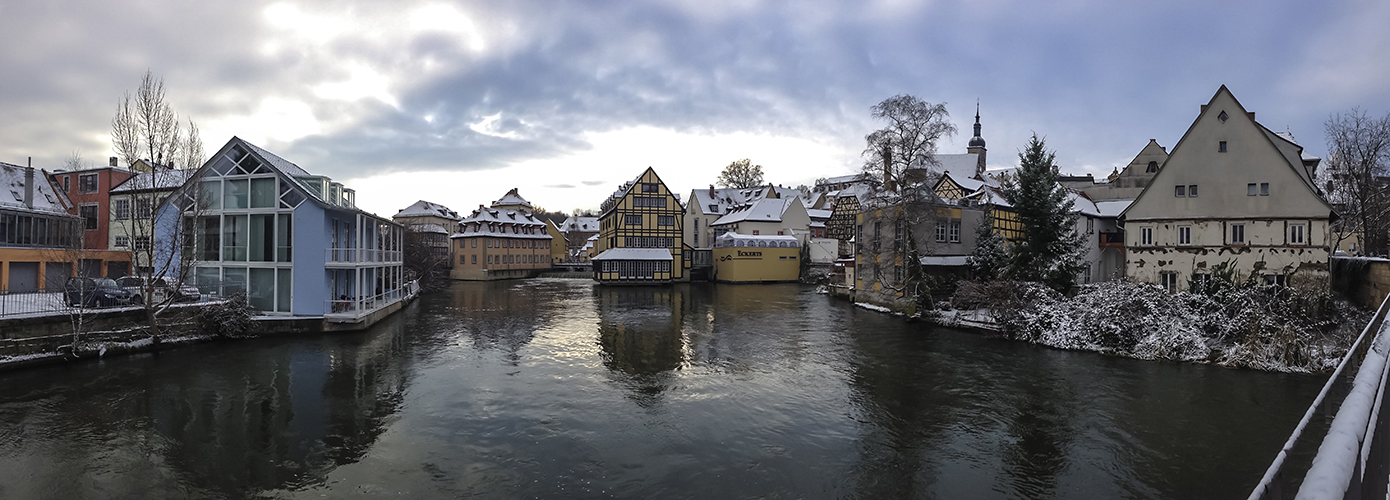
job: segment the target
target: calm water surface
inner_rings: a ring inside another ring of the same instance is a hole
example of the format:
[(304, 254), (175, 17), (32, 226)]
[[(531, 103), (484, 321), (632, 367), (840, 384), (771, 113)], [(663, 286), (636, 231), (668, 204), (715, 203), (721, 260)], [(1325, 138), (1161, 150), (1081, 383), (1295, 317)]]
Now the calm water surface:
[(204, 344), (147, 355), (0, 374), (0, 498), (322, 498), (396, 496), (411, 498), (1233, 498), (1246, 496), (1322, 384), (1323, 377), (1273, 374), (1186, 364), (1148, 362), (1056, 350), (927, 326), (853, 307), (798, 285), (680, 285), (664, 288), (600, 288), (582, 280), (534, 280), (460, 284), (419, 301), (368, 332)]

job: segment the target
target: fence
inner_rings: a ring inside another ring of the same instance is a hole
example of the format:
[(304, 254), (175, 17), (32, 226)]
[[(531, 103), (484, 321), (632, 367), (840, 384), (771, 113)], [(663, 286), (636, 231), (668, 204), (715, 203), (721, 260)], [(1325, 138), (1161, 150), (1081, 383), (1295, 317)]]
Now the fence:
[(41, 289), (37, 291), (19, 292), (11, 292), (0, 289), (0, 317), (23, 315), (38, 315), (65, 314), (75, 309), (66, 305), (63, 291), (53, 292)]
[(362, 297), (350, 297), (328, 300), (326, 317), (335, 318), (358, 318), (419, 293), (418, 281), (409, 281), (399, 288), (385, 291), (379, 294)]
[(1390, 473), (1390, 433), (1376, 433), (1377, 429), (1390, 425), (1390, 412), (1381, 412), (1389, 369), (1390, 337), (1382, 329), (1390, 301), (1388, 297), (1338, 365), (1250, 496), (1249, 500), (1281, 500), (1289, 497), (1282, 487), (1283, 480), (1298, 471), (1285, 470), (1289, 454), (1299, 442), (1305, 429), (1319, 411), (1325, 411), (1332, 405), (1326, 398), (1349, 364), (1360, 364), (1349, 392), (1343, 400), (1294, 498), (1303, 499), (1340, 499), (1385, 498)]

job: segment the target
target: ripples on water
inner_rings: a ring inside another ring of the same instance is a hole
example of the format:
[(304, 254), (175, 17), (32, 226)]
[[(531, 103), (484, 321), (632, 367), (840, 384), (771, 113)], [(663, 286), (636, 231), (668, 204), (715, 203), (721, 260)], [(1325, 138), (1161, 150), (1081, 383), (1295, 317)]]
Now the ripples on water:
[(446, 292), (428, 296), (368, 332), (214, 343), (145, 355), (0, 374), (0, 498), (272, 497), (277, 498), (407, 495), (412, 498), (502, 497), (853, 498), (1228, 498), (1247, 494), (1320, 386), (1321, 378), (1230, 370), (1199, 365), (1148, 362), (1055, 350), (915, 324), (841, 303), (797, 285), (688, 285), (611, 289), (576, 280), (456, 283)]

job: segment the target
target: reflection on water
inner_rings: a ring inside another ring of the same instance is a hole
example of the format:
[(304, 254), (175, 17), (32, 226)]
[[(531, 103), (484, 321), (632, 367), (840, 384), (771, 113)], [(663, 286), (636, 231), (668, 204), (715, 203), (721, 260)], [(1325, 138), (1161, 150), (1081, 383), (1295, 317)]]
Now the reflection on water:
[(1061, 351), (922, 326), (834, 301), (799, 285), (679, 285), (664, 287), (599, 287), (576, 279), (454, 284), (448, 292), (427, 296), (369, 332), (206, 344), (150, 355), (0, 374), (0, 498), (278, 497), (401, 496), (411, 498), (507, 497), (1028, 498), (1180, 498), (1241, 496), (1255, 482), (1321, 384), (1319, 378), (1229, 370), (1199, 365), (1146, 362)]

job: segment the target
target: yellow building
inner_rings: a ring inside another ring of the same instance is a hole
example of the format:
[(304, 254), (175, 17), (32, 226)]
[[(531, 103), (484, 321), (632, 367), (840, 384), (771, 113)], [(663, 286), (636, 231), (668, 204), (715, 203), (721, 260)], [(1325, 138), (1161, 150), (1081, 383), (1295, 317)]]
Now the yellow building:
[(597, 241), (598, 254), (593, 257), (593, 275), (595, 280), (605, 284), (634, 284), (665, 283), (688, 280), (687, 270), (690, 264), (688, 246), (684, 244), (682, 226), (685, 210), (678, 199), (650, 167), (635, 179), (624, 184), (601, 205), (600, 230)]
[(795, 236), (763, 235), (746, 235), (730, 232), (722, 235), (716, 239), (713, 251), (714, 269), (714, 280), (719, 282), (734, 283), (793, 282), (798, 280), (800, 269), (800, 248)]
[(546, 220), (546, 231), (551, 236), (552, 240), (550, 244), (550, 259), (552, 263), (565, 263), (568, 259), (568, 250), (566, 238), (564, 233), (552, 220)]

